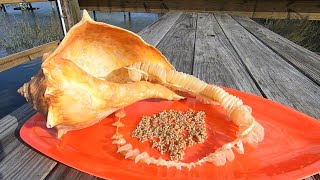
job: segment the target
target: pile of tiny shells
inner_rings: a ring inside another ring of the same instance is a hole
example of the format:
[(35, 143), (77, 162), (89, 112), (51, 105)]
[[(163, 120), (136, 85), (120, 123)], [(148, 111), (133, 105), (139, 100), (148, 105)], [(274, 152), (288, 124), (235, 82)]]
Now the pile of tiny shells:
[(197, 112), (192, 111), (194, 110), (189, 110), (185, 113), (178, 111), (171, 110), (169, 111), (163, 111), (157, 114), (150, 116), (143, 116), (142, 119), (135, 130), (133, 132), (131, 136), (137, 138), (142, 142), (150, 140), (152, 147), (158, 149), (162, 154), (166, 152), (170, 153), (170, 160), (177, 161), (182, 160), (184, 155), (184, 151), (188, 145), (189, 147), (199, 143), (203, 143), (207, 137), (205, 121), (205, 114), (203, 111)]

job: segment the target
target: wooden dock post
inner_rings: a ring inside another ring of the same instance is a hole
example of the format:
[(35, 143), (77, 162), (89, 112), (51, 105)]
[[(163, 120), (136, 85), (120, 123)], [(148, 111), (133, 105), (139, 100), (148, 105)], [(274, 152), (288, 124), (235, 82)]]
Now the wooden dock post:
[(97, 20), (96, 16), (96, 12), (94, 11), (93, 10), (93, 15), (95, 22)]
[(61, 7), (62, 12), (65, 25), (66, 30), (67, 32), (70, 28), (81, 20), (80, 13), (80, 9), (79, 5), (78, 0), (60, 0)]
[(6, 11), (6, 9), (4, 4), (1, 4), (1, 10), (2, 8), (5, 13)]

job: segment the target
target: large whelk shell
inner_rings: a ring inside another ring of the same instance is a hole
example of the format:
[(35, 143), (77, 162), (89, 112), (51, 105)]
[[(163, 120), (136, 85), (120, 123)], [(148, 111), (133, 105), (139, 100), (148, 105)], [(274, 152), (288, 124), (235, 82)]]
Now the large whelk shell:
[(59, 137), (70, 130), (79, 129), (92, 125), (117, 110), (140, 100), (148, 98), (163, 98), (171, 100), (183, 98), (170, 90), (163, 86), (144, 81), (136, 82), (132, 82), (128, 75), (128, 70), (124, 68), (136, 62), (149, 62), (154, 63), (167, 70), (174, 70), (172, 66), (160, 52), (155, 48), (145, 43), (140, 37), (129, 31), (110, 25), (93, 21), (85, 10), (83, 12), (83, 19), (70, 30), (57, 49), (50, 54), (46, 54), (43, 58), (42, 68), (38, 74), (33, 77), (31, 81), (27, 83), (18, 90), (26, 99), (32, 103), (35, 108), (47, 117), (47, 127), (57, 127)]

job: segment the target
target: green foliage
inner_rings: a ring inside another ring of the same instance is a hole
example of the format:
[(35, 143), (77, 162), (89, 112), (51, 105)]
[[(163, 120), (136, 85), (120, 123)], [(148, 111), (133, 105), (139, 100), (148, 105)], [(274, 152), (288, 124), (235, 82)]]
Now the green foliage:
[(257, 22), (261, 24), (267, 28), (288, 39), (312, 51), (316, 52), (320, 52), (320, 21), (313, 21), (305, 19), (300, 20), (284, 19), (253, 19)]
[(45, 22), (39, 23), (21, 20), (17, 20), (9, 22), (9, 18), (7, 18), (7, 13), (0, 12), (1, 32), (2, 36), (0, 36), (0, 49), (4, 49), (10, 54), (16, 53), (46, 43), (50, 42), (55, 40), (62, 39), (62, 32), (60, 22), (57, 15), (53, 14), (50, 16), (50, 20)]

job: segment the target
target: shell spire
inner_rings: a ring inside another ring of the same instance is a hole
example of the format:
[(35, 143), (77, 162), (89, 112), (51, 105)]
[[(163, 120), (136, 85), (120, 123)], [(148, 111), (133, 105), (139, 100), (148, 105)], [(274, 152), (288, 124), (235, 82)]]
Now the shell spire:
[(87, 10), (85, 9), (84, 8), (83, 13), (82, 21), (94, 21), (90, 16)]

